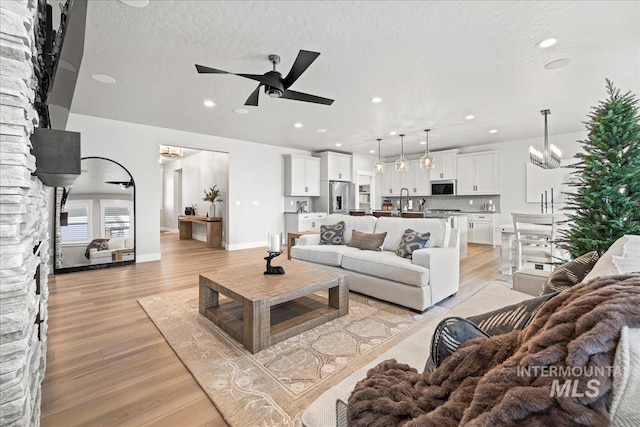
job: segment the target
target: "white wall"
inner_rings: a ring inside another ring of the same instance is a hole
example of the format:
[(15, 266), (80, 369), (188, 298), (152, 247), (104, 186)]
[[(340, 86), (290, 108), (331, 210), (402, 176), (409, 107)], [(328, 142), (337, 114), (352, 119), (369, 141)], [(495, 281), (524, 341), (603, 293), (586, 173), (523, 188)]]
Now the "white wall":
[(295, 150), (238, 140), (106, 119), (70, 113), (67, 130), (81, 132), (82, 156), (99, 156), (112, 159), (120, 163), (130, 171), (136, 183), (137, 260), (142, 261), (160, 259), (160, 212), (162, 184), (158, 176), (158, 145), (182, 146), (197, 149), (229, 153), (229, 188), (223, 205), (227, 220), (224, 228), (227, 239), (227, 248), (231, 250), (266, 245), (266, 231), (284, 231), (284, 216), (282, 212), (284, 201), (284, 154), (311, 155), (308, 151)]

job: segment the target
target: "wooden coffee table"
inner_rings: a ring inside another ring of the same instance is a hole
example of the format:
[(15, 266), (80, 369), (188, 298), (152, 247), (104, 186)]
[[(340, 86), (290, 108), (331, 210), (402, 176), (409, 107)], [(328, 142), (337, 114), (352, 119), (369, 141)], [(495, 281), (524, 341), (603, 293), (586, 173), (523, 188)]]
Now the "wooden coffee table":
[[(264, 275), (265, 262), (256, 262), (243, 265), (243, 269), (224, 267), (200, 275), (199, 284), (199, 312), (242, 344), (251, 352), (255, 353), (298, 334), (348, 313), (348, 279), (346, 275), (310, 265), (288, 260), (275, 258), (273, 263), (284, 267), (285, 275)], [(232, 300), (220, 304), (219, 292)], [(328, 297), (324, 298), (314, 293), (324, 290), (328, 290)]]

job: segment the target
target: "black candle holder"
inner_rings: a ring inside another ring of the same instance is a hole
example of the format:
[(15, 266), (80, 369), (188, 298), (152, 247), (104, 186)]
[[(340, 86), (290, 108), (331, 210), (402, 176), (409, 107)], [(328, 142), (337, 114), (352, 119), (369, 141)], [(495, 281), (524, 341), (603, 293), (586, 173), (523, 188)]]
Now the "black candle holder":
[(268, 256), (264, 258), (266, 261), (266, 270), (264, 273), (265, 275), (270, 274), (284, 274), (285, 272), (282, 266), (272, 266), (271, 264), (271, 260), (276, 257), (280, 255), (282, 252), (274, 252), (268, 251)]

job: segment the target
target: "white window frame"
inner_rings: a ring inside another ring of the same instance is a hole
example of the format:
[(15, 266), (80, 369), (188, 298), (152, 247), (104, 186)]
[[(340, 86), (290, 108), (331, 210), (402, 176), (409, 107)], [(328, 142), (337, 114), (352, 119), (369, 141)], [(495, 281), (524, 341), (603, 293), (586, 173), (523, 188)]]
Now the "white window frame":
[(133, 207), (133, 202), (128, 200), (116, 199), (100, 199), (100, 218), (101, 224), (100, 233), (102, 238), (106, 237), (105, 231), (106, 227), (105, 218), (105, 208), (110, 207), (125, 207), (128, 209), (130, 220), (129, 237), (133, 238), (134, 234), (135, 221)]
[(87, 209), (87, 232), (88, 240), (74, 240), (72, 241), (64, 240), (61, 233), (61, 242), (62, 246), (70, 246), (77, 245), (86, 244), (90, 243), (93, 239), (93, 211), (92, 213), (93, 201), (91, 200), (81, 200), (67, 200), (65, 206), (65, 210), (69, 211), (71, 208), (78, 207), (82, 207)]

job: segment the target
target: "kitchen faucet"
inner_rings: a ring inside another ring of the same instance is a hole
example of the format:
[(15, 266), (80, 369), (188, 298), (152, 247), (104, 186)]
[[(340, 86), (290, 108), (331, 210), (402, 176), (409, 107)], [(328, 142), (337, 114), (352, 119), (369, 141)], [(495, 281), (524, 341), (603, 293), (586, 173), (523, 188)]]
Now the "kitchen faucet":
[(409, 196), (409, 192), (408, 188), (404, 188), (403, 186), (400, 191), (400, 211), (406, 211), (406, 206), (402, 204), (403, 191), (406, 191), (406, 197), (408, 201)]

